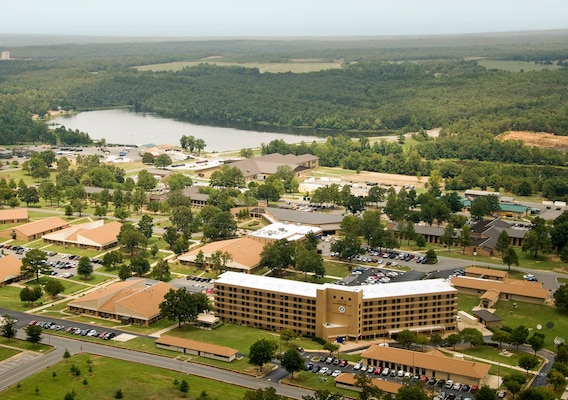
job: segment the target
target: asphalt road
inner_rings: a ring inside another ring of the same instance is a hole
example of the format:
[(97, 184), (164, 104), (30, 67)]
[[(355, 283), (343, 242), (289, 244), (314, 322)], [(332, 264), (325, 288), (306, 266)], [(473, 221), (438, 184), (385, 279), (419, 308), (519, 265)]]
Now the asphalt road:
[[(255, 390), (259, 388), (263, 389), (270, 386), (275, 388), (278, 394), (291, 398), (300, 399), (304, 396), (313, 393), (310, 390), (279, 384), (277, 380), (260, 379), (221, 369), (146, 353), (129, 350), (68, 338), (44, 334), (44, 342), (55, 346), (55, 350), (47, 354), (31, 359), (26, 362), (17, 363), (7, 370), (0, 372), (0, 391), (4, 390), (25, 378), (62, 360), (66, 348), (71, 354), (88, 353), (168, 369), (200, 377), (207, 378)], [(21, 328), (18, 332), (18, 338), (24, 338), (24, 334)]]

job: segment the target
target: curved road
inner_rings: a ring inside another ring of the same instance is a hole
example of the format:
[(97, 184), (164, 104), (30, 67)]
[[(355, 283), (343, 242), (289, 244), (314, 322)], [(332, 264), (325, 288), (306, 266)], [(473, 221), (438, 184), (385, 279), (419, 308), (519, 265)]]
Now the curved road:
[[(200, 364), (185, 362), (171, 358), (93, 343), (80, 341), (70, 338), (48, 335), (50, 344), (56, 347), (54, 351), (19, 364), (0, 375), (0, 391), (4, 390), (25, 378), (37, 372), (61, 361), (63, 357), (64, 349), (68, 349), (71, 354), (83, 352), (113, 358), (164, 368), (200, 377), (207, 378), (255, 390), (259, 388), (263, 389), (270, 386), (275, 388), (278, 394), (291, 398), (300, 399), (304, 396), (312, 393), (312, 391), (296, 387), (284, 385), (271, 381), (252, 377)], [(23, 333), (20, 329), (17, 337), (23, 338)]]

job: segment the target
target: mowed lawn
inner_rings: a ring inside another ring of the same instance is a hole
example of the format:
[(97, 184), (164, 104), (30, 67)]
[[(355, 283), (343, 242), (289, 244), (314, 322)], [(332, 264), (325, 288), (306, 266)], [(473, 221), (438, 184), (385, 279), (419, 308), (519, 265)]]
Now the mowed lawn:
[(495, 314), (503, 319), (503, 325), (513, 327), (523, 325), (529, 328), (531, 334), (536, 331), (542, 332), (545, 336), (545, 348), (555, 352), (556, 347), (553, 342), (555, 337), (559, 337), (568, 342), (568, 319), (566, 314), (558, 310), (554, 307), (540, 304), (534, 304), (521, 302), (501, 301), (497, 303)]
[[(75, 392), (77, 399), (88, 400), (112, 399), (119, 388), (125, 399), (136, 399), (155, 400), (184, 398), (174, 382), (186, 380), (189, 385), (188, 398), (198, 398), (204, 390), (210, 398), (219, 399), (242, 399), (246, 390), (240, 387), (159, 368), (110, 358), (81, 354), (72, 357), (21, 381), (19, 387), (13, 387), (6, 391), (2, 392), (2, 400), (40, 398), (44, 400), (62, 400), (67, 393)], [(79, 376), (72, 375), (70, 369), (73, 364), (81, 371)], [(39, 392), (36, 395), (36, 386)]]

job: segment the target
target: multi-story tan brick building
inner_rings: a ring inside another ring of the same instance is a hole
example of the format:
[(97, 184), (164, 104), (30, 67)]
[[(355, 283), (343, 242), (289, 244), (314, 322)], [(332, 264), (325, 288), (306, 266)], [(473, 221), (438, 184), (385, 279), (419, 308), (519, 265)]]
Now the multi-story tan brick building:
[(396, 336), (398, 332), (406, 329), (427, 334), (454, 332), (457, 327), (457, 290), (444, 280), (440, 279), (361, 286), (343, 286), (331, 284), (322, 285), (232, 272), (225, 272), (215, 283), (215, 305), (216, 313), (223, 321), (275, 331), (291, 329), (301, 335), (317, 336), (332, 341), (341, 338), (347, 340), (371, 339)]

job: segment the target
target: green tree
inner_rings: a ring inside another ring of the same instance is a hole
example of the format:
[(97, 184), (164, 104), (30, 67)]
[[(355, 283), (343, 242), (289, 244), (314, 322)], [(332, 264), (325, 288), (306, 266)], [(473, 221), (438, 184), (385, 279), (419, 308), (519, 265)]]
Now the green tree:
[(423, 248), (425, 247), (427, 243), (426, 238), (422, 235), (417, 235), (416, 239), (415, 241), (418, 248)]
[(153, 268), (152, 271), (152, 277), (155, 279), (163, 281), (168, 281), (170, 278), (170, 270), (169, 265), (167, 260), (161, 259), (159, 259)]
[(269, 386), (264, 389), (258, 389), (254, 391), (250, 390), (245, 392), (245, 395), (243, 396), (243, 400), (285, 400), (286, 398), (282, 396), (277, 395), (274, 387)]
[(118, 400), (119, 399), (123, 399), (124, 397), (122, 390), (119, 387), (115, 393), (113, 397), (113, 398)]
[(336, 353), (339, 349), (339, 345), (335, 343), (327, 342), (323, 345), (323, 349), (329, 351), (330, 357), (335, 351)]
[(166, 154), (160, 154), (155, 160), (154, 165), (159, 168), (165, 169), (167, 167), (172, 164), (172, 159)]
[(42, 339), (42, 327), (41, 327), (37, 325), (29, 325), (24, 328), (24, 330), (26, 334), (26, 340), (31, 343), (33, 347), (35, 344), (40, 343)]
[(121, 226), (119, 235), (117, 236), (118, 242), (124, 249), (130, 253), (132, 258), (137, 251), (146, 248), (148, 240), (144, 234), (138, 230), (130, 223), (126, 223)]
[(278, 348), (278, 345), (276, 341), (269, 339), (262, 338), (257, 340), (250, 346), (249, 353), (249, 363), (253, 365), (258, 366), (261, 372), (263, 365), (273, 359), (274, 355)]
[(123, 264), (119, 266), (118, 275), (119, 279), (123, 281), (132, 277), (133, 272), (130, 266), (130, 265)]
[(295, 331), (287, 328), (280, 331), (280, 339), (286, 343), (297, 338), (298, 336)]
[(201, 312), (209, 310), (210, 306), (206, 295), (202, 293), (191, 293), (182, 287), (182, 288), (176, 290), (172, 289), (164, 296), (164, 301), (159, 305), (162, 316), (171, 320), (176, 320), (180, 328), (182, 323), (194, 321)]
[(153, 231), (153, 219), (151, 216), (144, 214), (140, 219), (137, 224), (138, 226), (138, 230), (143, 233), (146, 238), (149, 239), (151, 238)]
[(447, 343), (455, 349), (456, 345), (460, 343), (461, 343), (462, 339), (460, 335), (456, 333), (452, 334), (450, 334), (446, 339)]
[(518, 364), (521, 368), (525, 369), (528, 376), (528, 371), (537, 367), (540, 363), (539, 359), (535, 356), (530, 354), (523, 354), (519, 359)]
[(145, 164), (154, 164), (154, 157), (151, 153), (147, 152), (145, 152), (142, 157), (142, 163)]
[(82, 275), (84, 280), (86, 280), (89, 278), (93, 271), (93, 267), (92, 263), (89, 258), (90, 257), (83, 256), (79, 261), (77, 268), (77, 274)]
[(175, 190), (182, 190), (187, 187), (192, 186), (193, 182), (190, 177), (182, 173), (173, 173), (168, 175), (165, 179), (167, 186), (170, 191)]
[(126, 207), (119, 207), (115, 209), (114, 213), (114, 217), (118, 219), (122, 222), (126, 220), (126, 219), (130, 217), (130, 213)]
[(21, 272), (26, 275), (35, 275), (37, 284), (39, 281), (39, 277), (40, 273), (45, 274), (49, 273), (52, 269), (46, 264), (47, 258), (47, 254), (43, 250), (37, 249), (33, 249), (28, 251), (22, 259)]
[(511, 241), (509, 236), (506, 230), (503, 230), (499, 235), (497, 241), (495, 245), (495, 250), (501, 253), (508, 247), (510, 246)]
[(295, 378), (294, 377), (294, 373), (304, 369), (305, 365), (305, 361), (301, 354), (297, 350), (293, 349), (288, 349), (284, 354), (281, 360), (281, 364), (291, 375), (291, 379)]
[(118, 250), (114, 250), (104, 254), (103, 259), (103, 266), (104, 266), (106, 270), (113, 270), (115, 269), (117, 265), (121, 264), (124, 260), (123, 254), (119, 251)]
[(359, 400), (370, 400), (374, 398), (379, 399), (383, 398), (383, 391), (373, 384), (372, 378), (363, 372), (359, 372), (355, 377), (355, 385), (361, 389), (359, 396)]
[(39, 194), (36, 188), (32, 186), (33, 187), (27, 187), (23, 188), (18, 191), (18, 197), (19, 197), (21, 201), (25, 202), (27, 207), (29, 207), (29, 204), (35, 204), (39, 202)]
[(502, 343), (509, 343), (511, 339), (510, 338), (510, 333), (504, 330), (500, 329), (498, 329), (493, 333), (492, 338), (493, 341), (499, 343), (499, 347), (501, 348), (502, 347)]
[(304, 272), (304, 280), (307, 281), (307, 276), (308, 272), (314, 273), (315, 276), (322, 276), (325, 274), (325, 270), (322, 256), (314, 251), (306, 248), (302, 242), (297, 242), (295, 248), (294, 261), (295, 265), (295, 269), (299, 271)]
[(9, 315), (4, 315), (3, 318), (3, 322), (0, 326), (0, 334), (4, 337), (10, 340), (16, 336), (17, 330), (16, 320), (12, 317)]
[(416, 342), (416, 333), (411, 331), (407, 329), (403, 329), (405, 330), (400, 331), (396, 337), (395, 339), (397, 343), (401, 344), (404, 348), (409, 349), (412, 344)]
[(511, 331), (510, 335), (511, 343), (512, 344), (516, 346), (516, 350), (518, 351), (519, 346), (525, 343), (526, 343), (527, 340), (529, 336), (529, 332), (528, 328), (523, 325), (519, 325)]
[(423, 388), (419, 386), (415, 385), (408, 385), (410, 386), (402, 385), (395, 396), (395, 400), (429, 400), (430, 398), (425, 392)]
[(312, 395), (308, 395), (302, 396), (302, 400), (343, 400), (343, 396), (340, 394), (336, 392), (333, 393), (326, 389), (317, 389)]
[(470, 344), (470, 346), (474, 347), (475, 345), (479, 345), (483, 344), (483, 336), (481, 332), (477, 329), (473, 328), (464, 328), (460, 333), (460, 335), (463, 341)]
[(556, 391), (558, 387), (562, 387), (566, 385), (566, 377), (559, 371), (555, 369), (552, 369), (548, 372), (547, 377), (547, 383), (553, 385), (555, 391)]
[(445, 226), (444, 233), (440, 238), (440, 241), (447, 246), (448, 251), (450, 251), (450, 249), (455, 239), (454, 240), (455, 234), (455, 230), (453, 224), (449, 223)]
[(210, 181), (210, 186), (213, 187), (232, 188), (245, 187), (245, 180), (241, 170), (236, 167), (232, 167), (226, 164), (224, 164), (219, 170), (215, 171), (211, 174)]
[(40, 286), (39, 285), (32, 288), (28, 287), (26, 287), (22, 288), (20, 292), (20, 300), (23, 302), (27, 302), (31, 304), (38, 300), (42, 297), (42, 290)]
[(532, 252), (535, 259), (537, 258), (539, 250), (542, 254), (546, 254), (550, 252), (552, 248), (552, 242), (550, 236), (550, 231), (545, 220), (537, 216), (533, 221), (533, 224), (530, 230), (525, 235), (522, 246), (522, 251), (528, 251)]
[(130, 266), (130, 270), (138, 275), (138, 277), (141, 277), (150, 271), (150, 265), (148, 259), (144, 256), (140, 254), (136, 254), (138, 255), (133, 256), (131, 260)]
[(65, 289), (64, 285), (62, 284), (60, 280), (56, 279), (49, 279), (44, 286), (44, 288), (45, 292), (53, 298), (57, 297), (58, 294), (62, 293)]
[(553, 400), (557, 398), (554, 392), (549, 389), (545, 387), (538, 387), (534, 388), (529, 388), (523, 391), (519, 394), (518, 400)]
[(181, 392), (183, 397), (186, 397), (188, 392), (189, 392), (189, 386), (188, 382), (184, 379), (180, 382), (179, 388), (180, 392)]
[(186, 239), (190, 239), (193, 227), (194, 221), (193, 213), (190, 207), (186, 206), (177, 206), (172, 208), (172, 214), (170, 217), (171, 224), (178, 230), (176, 231), (181, 232)]
[(530, 336), (527, 342), (530, 345), (534, 352), (535, 357), (537, 352), (537, 351), (541, 350), (544, 346), (545, 335), (543, 333), (539, 332), (534, 332), (532, 336)]
[(280, 239), (264, 245), (261, 255), (260, 264), (276, 271), (281, 271), (293, 265), (294, 259), (294, 245), (286, 239)]
[(568, 286), (567, 284), (563, 284), (554, 292), (553, 297), (555, 302), (555, 306), (560, 310), (564, 312), (568, 312)]
[(491, 388), (487, 385), (482, 385), (475, 394), (474, 396), (475, 400), (495, 400), (496, 396), (496, 394), (495, 390)]
[(436, 253), (434, 249), (428, 249), (425, 256), (426, 258), (426, 263), (429, 264), (436, 264), (438, 261)]
[(503, 384), (506, 389), (512, 393), (514, 399), (515, 395), (519, 393), (526, 381), (526, 377), (524, 375), (514, 372), (507, 375), (503, 378)]
[(340, 258), (350, 260), (354, 257), (362, 253), (361, 245), (361, 241), (359, 237), (352, 233), (348, 233), (348, 234), (332, 243), (330, 247), (331, 251), (335, 252), (339, 254)]
[(458, 238), (460, 246), (462, 247), (462, 254), (466, 253), (465, 252), (465, 248), (470, 245), (472, 241), (470, 233), (471, 232), (471, 228), (470, 226), (466, 224), (461, 227), (460, 234), (459, 238)]
[(138, 172), (136, 184), (139, 187), (145, 190), (145, 191), (149, 191), (155, 188), (158, 182), (158, 180), (151, 174), (147, 171), (147, 170), (143, 169), (142, 170)]
[(517, 253), (513, 247), (512, 246), (508, 246), (501, 252), (502, 260), (508, 266), (508, 270), (510, 273), (510, 269), (512, 264), (517, 266), (519, 265), (519, 261)]

